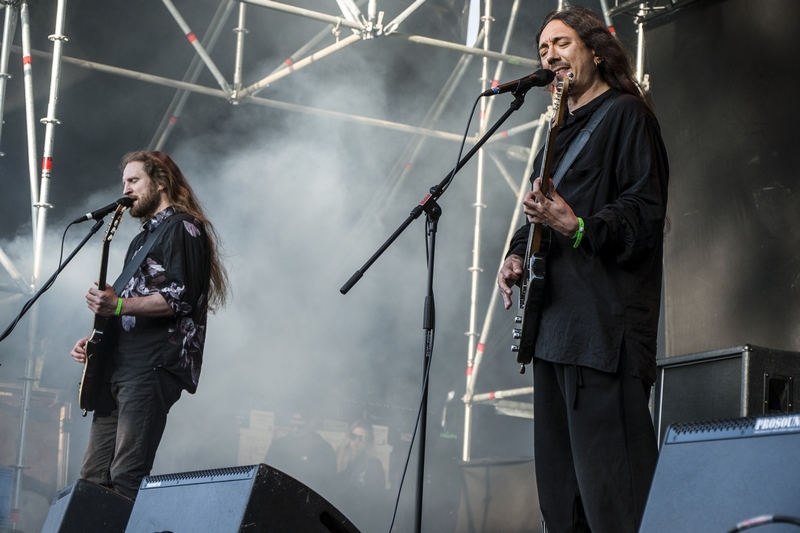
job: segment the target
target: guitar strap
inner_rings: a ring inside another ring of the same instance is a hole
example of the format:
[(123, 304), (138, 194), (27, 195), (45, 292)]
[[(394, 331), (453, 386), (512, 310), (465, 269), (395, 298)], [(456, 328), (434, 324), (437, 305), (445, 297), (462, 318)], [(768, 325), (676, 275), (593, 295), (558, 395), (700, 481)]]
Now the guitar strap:
[(144, 261), (152, 247), (159, 237), (167, 227), (180, 220), (188, 220), (192, 216), (184, 213), (174, 213), (160, 224), (152, 231), (148, 231), (144, 241), (138, 252), (128, 261), (123, 270), (113, 285), (114, 290), (116, 294), (120, 294), (132, 277), (137, 269)]
[(553, 178), (553, 187), (557, 189), (559, 183), (576, 158), (585, 146), (594, 130), (604, 117), (607, 112), (613, 105), (616, 99), (614, 98), (609, 98), (596, 110), (587, 126), (581, 130), (577, 138), (572, 142), (560, 164)]

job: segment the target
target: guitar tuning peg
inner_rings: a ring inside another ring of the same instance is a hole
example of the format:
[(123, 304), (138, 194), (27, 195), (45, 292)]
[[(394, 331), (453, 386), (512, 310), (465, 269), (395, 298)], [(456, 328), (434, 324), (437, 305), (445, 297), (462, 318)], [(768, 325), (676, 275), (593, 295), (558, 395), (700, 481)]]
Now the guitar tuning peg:
[(520, 349), (519, 346), (520, 345), (512, 345), (511, 347), (511, 351), (514, 353), (518, 353)]
[(518, 328), (514, 328), (512, 331), (512, 338), (517, 340), (522, 338), (522, 330)]

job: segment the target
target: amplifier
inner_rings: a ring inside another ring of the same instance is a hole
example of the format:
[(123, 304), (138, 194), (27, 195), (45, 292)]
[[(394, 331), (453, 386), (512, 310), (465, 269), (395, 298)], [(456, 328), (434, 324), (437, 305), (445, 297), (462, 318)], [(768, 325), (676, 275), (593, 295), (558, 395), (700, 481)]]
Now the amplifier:
[(658, 371), (654, 401), (654, 422), (659, 444), (671, 423), (725, 419), (795, 412), (800, 403), (800, 389), (794, 386), (794, 382), (800, 375), (800, 353), (777, 350), (750, 345), (667, 358), (658, 361)]

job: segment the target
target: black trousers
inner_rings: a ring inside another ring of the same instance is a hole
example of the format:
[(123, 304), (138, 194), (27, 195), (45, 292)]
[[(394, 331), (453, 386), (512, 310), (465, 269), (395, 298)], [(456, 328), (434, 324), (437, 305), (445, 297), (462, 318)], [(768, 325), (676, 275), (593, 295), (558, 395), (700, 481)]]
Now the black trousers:
[(102, 408), (95, 412), (90, 431), (89, 442), (80, 474), (81, 478), (110, 488), (132, 499), (136, 498), (140, 483), (151, 471), (166, 424), (168, 412), (181, 395), (182, 385), (176, 377), (164, 369), (157, 368), (124, 382), (110, 384), (110, 394), (104, 398)]
[(540, 507), (547, 533), (637, 533), (657, 461), (657, 443), (648, 405), (650, 387), (628, 373), (624, 348), (616, 374), (534, 359), (534, 431), (535, 463)]

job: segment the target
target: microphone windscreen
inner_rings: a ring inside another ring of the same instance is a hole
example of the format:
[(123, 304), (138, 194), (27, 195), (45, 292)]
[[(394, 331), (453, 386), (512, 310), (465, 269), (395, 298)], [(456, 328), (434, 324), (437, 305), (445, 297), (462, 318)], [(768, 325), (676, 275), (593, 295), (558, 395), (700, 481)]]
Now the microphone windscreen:
[(555, 78), (555, 74), (554, 71), (547, 69), (540, 69), (536, 71), (535, 75), (539, 78), (546, 80), (545, 85), (549, 85)]

